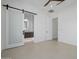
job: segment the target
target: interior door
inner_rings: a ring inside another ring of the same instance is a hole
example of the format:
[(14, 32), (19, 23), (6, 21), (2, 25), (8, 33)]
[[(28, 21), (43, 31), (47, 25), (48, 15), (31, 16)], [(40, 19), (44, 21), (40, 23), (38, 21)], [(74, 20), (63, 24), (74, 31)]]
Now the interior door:
[(11, 48), (19, 46), (24, 45), (23, 38), (23, 31), (22, 33), (23, 29), (23, 13), (20, 11), (12, 9), (8, 9), (7, 11), (6, 9), (6, 48)]

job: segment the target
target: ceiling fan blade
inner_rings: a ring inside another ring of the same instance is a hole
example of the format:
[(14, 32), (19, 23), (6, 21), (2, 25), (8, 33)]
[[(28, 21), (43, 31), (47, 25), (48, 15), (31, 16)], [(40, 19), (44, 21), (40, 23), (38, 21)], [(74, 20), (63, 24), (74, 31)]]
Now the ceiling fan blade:
[(59, 2), (56, 6), (63, 2), (62, 0), (61, 2)]
[(44, 6), (44, 7), (48, 5), (49, 4), (51, 0), (49, 0)]

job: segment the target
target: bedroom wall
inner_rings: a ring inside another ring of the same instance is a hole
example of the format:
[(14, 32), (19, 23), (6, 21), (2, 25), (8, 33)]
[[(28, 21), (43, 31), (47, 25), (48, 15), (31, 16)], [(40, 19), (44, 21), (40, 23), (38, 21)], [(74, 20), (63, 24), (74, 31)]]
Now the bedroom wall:
[[(6, 12), (5, 7), (1, 6), (1, 50), (6, 48)], [(1, 0), (1, 5), (3, 5), (6, 1), (7, 0)]]
[(77, 45), (77, 6), (78, 5), (74, 4), (70, 6), (68, 6), (68, 7), (63, 9), (63, 10), (58, 13), (58, 41), (70, 44), (75, 45)]
[[(39, 15), (35, 17), (35, 23), (34, 21), (35, 27), (34, 25), (35, 35), (35, 42), (43, 41), (48, 40), (52, 40), (52, 19), (50, 19), (47, 15), (39, 14)], [(41, 18), (40, 19), (40, 17), (41, 17)]]

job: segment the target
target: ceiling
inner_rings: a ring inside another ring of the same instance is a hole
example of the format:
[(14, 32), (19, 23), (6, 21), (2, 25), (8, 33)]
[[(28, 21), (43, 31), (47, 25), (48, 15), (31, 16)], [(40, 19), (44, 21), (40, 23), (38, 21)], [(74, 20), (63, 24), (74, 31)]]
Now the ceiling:
[[(75, 3), (75, 2), (77, 2), (77, 0), (66, 0), (57, 6), (53, 6), (52, 8), (50, 7), (51, 4), (48, 5), (45, 8), (44, 5), (48, 0), (19, 0), (19, 2), (22, 2), (23, 4), (27, 4), (27, 3), (37, 8), (38, 10), (41, 10), (45, 12), (48, 12), (48, 10), (53, 9), (54, 11), (59, 11), (61, 9), (65, 7), (66, 7)], [(11, 0), (11, 1), (15, 1), (18, 2), (18, 0)], [(53, 3), (52, 4), (53, 4)]]
[(39, 9), (47, 12), (48, 10), (52, 9), (56, 11), (58, 11), (60, 9), (64, 7), (66, 7), (70, 5), (75, 3), (77, 1), (75, 0), (66, 0), (59, 5), (57, 6), (53, 6), (52, 8), (50, 7), (51, 5), (50, 3), (48, 6), (44, 7), (44, 4), (49, 0), (27, 0), (29, 4), (30, 4), (34, 6)]

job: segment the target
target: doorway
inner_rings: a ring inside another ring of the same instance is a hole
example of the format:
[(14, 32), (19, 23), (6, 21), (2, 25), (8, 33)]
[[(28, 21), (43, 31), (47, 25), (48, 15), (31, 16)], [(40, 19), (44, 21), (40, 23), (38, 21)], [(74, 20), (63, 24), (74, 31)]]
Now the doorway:
[(53, 18), (53, 40), (58, 40), (58, 17), (54, 17), (56, 18)]
[(24, 27), (23, 32), (24, 38), (24, 42), (32, 42), (34, 37), (34, 15), (26, 12), (24, 14)]

